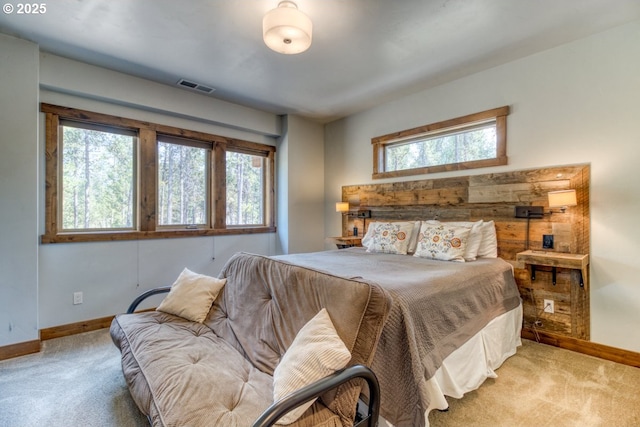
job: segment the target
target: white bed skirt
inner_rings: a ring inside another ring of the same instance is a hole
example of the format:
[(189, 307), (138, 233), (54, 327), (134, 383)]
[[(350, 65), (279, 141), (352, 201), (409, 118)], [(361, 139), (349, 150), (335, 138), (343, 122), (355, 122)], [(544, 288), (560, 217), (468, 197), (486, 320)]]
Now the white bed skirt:
[[(433, 377), (428, 380), (425, 385), (430, 400), (428, 408), (425, 413), (426, 425), (428, 427), (428, 413), (435, 409), (443, 410), (448, 408), (448, 403), (445, 396), (460, 398), (466, 393), (477, 389), (488, 378), (497, 378), (495, 371), (509, 357), (515, 354), (517, 347), (521, 345), (521, 332), (523, 315), (522, 304), (518, 307), (494, 319), (484, 328), (446, 358)], [(394, 427), (381, 416), (379, 422), (379, 427)]]

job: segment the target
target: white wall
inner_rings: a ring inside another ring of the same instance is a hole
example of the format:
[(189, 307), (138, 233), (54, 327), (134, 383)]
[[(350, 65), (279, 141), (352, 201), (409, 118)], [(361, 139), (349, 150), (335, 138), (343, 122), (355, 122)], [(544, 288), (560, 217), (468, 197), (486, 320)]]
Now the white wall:
[[(40, 279), (39, 284), (40, 304), (39, 309), (40, 317), (39, 328), (45, 328), (108, 316), (125, 311), (131, 301), (143, 291), (158, 286), (171, 285), (185, 267), (202, 274), (217, 276), (224, 264), (232, 254), (241, 251), (270, 255), (275, 254), (275, 234), (227, 236), (112, 242), (105, 242), (40, 245)], [(77, 291), (83, 291), (85, 303), (73, 306), (72, 294)], [(158, 300), (151, 300), (142, 307), (156, 306)]]
[(183, 117), (208, 124), (220, 125), (226, 129), (237, 129), (270, 136), (278, 136), (280, 132), (280, 119), (276, 115), (241, 106), (184, 90), (171, 87), (54, 55), (42, 53), (40, 60), (40, 88), (102, 101), (119, 106), (128, 106), (136, 109), (154, 112), (168, 116)]
[(278, 233), (277, 249), (279, 253), (284, 254), (289, 253), (289, 211), (288, 207), (289, 201), (289, 175), (288, 171), (290, 146), (288, 132), (288, 115), (283, 118), (283, 133), (278, 139), (276, 154), (276, 163), (277, 185), (276, 190), (277, 208), (276, 217)]
[[(640, 101), (640, 20), (630, 24), (412, 95), (327, 125), (325, 140), (325, 225), (328, 232), (340, 233), (340, 220), (333, 211), (333, 202), (339, 200), (341, 185), (371, 183), (372, 161), (370, 138), (396, 131), (505, 105), (512, 106), (508, 119), (508, 165), (469, 172), (482, 173), (580, 163), (591, 163), (591, 335), (593, 341), (634, 351), (640, 351), (640, 236), (638, 221), (640, 209), (640, 181), (637, 170), (640, 165)], [(433, 178), (465, 174), (452, 172), (428, 175)]]
[(324, 250), (324, 131), (323, 126), (315, 122), (296, 116), (286, 116), (283, 121), (283, 128), (285, 132), (280, 139), (277, 151), (278, 159), (277, 168), (279, 176), (277, 193), (279, 201), (278, 212), (278, 221), (279, 249), (283, 253), (295, 253), (319, 251)]
[(289, 192), (288, 208), (289, 244), (289, 253), (309, 252), (323, 250), (325, 237), (324, 226), (324, 175), (325, 171), (324, 158), (324, 131), (322, 125), (296, 116), (289, 116), (287, 122), (287, 128), (289, 140), (289, 162), (287, 167)]
[(36, 45), (0, 34), (0, 346), (38, 339), (37, 285), (38, 275), (37, 251), (38, 247), (37, 225), (38, 199), (38, 57), (39, 53)]

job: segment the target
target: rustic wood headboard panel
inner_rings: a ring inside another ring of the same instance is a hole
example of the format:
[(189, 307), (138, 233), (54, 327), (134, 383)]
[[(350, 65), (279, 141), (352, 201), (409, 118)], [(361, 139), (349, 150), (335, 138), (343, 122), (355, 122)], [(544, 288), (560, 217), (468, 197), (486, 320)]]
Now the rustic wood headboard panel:
[[(351, 209), (366, 209), (371, 211), (371, 217), (364, 220), (345, 217), (343, 221), (343, 236), (349, 235), (354, 226), (364, 231), (368, 222), (384, 220), (417, 220), (438, 219), (442, 221), (458, 221), (495, 220), (498, 243), (498, 256), (514, 264), (518, 284), (525, 303), (525, 323), (543, 319), (541, 329), (588, 339), (589, 335), (588, 289), (583, 289), (584, 294), (577, 304), (572, 293), (572, 270), (559, 271), (556, 286), (551, 285), (546, 274), (540, 274), (536, 281), (531, 281), (526, 266), (516, 262), (516, 254), (525, 250), (527, 220), (515, 218), (515, 206), (543, 206), (545, 212), (549, 212), (547, 193), (554, 190), (576, 189), (577, 206), (571, 207), (564, 213), (545, 214), (543, 219), (530, 219), (529, 249), (542, 250), (542, 234), (554, 234), (556, 251), (589, 254), (590, 230), (589, 202), (590, 168), (588, 164), (573, 165), (487, 174), (389, 183), (342, 186), (342, 201), (349, 201)], [(554, 298), (556, 306), (554, 315), (540, 314), (543, 298)]]

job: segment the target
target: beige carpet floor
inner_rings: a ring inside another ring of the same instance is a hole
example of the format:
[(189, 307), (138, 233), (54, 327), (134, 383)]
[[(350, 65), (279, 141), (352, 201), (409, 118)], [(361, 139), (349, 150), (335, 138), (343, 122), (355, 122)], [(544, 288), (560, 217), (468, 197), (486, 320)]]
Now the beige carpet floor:
[(0, 362), (0, 427), (128, 427), (149, 426), (147, 419), (138, 410), (130, 396), (121, 369), (119, 351), (112, 342), (107, 329), (45, 341), (41, 352)]
[(590, 426), (633, 427), (640, 426), (640, 369), (561, 349), (523, 339), (523, 346), (497, 370), (498, 378), (487, 380), (478, 390), (468, 393), (460, 400), (449, 398), (450, 407), (447, 412), (433, 411), (429, 418), (432, 427), (449, 426), (567, 426), (586, 427)]
[[(459, 400), (450, 398), (450, 409), (446, 412), (433, 411), (429, 418), (432, 426), (602, 426), (623, 427), (640, 426), (640, 369), (634, 368), (525, 340), (516, 355), (507, 360), (497, 372), (500, 377), (487, 380), (480, 389), (469, 393)], [(130, 397), (121, 372), (119, 352), (112, 343), (107, 330), (102, 330), (69, 337), (46, 341), (40, 353), (0, 362), (0, 427), (94, 427), (127, 427), (148, 426), (146, 418), (140, 414)]]

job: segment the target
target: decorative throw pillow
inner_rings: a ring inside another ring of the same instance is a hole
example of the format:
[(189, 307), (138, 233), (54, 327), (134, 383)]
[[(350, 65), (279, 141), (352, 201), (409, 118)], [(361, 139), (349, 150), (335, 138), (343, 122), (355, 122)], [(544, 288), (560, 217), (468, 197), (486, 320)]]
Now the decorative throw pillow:
[(482, 225), (481, 228), (483, 236), (481, 244), (478, 251), (478, 258), (497, 258), (498, 254), (497, 247), (497, 238), (496, 233), (495, 224), (493, 220), (489, 221), (485, 221)]
[(226, 279), (219, 279), (204, 275), (195, 273), (185, 268), (179, 276), (172, 286), (170, 291), (157, 308), (158, 311), (176, 315), (191, 321), (202, 323), (209, 312), (213, 302), (226, 282)]
[(483, 232), (482, 228), (483, 220), (479, 220), (474, 222), (468, 221), (463, 221), (443, 222), (444, 225), (450, 226), (465, 227), (470, 228), (470, 232), (468, 241), (464, 255), (465, 262), (475, 261), (478, 255), (478, 253), (483, 237)]
[(383, 222), (375, 223), (374, 227), (370, 227), (370, 239), (367, 239), (367, 252), (376, 252), (396, 254), (407, 254), (409, 244), (414, 227), (414, 222)]
[(368, 248), (368, 247), (371, 242), (375, 230), (379, 224), (382, 224), (379, 222), (374, 221), (369, 223), (367, 230), (364, 236), (361, 241), (362, 246), (366, 248)]
[[(273, 374), (274, 396), (274, 401), (277, 401), (290, 393), (329, 375), (345, 367), (351, 358), (350, 352), (338, 335), (327, 311), (324, 307), (320, 312), (302, 327), (276, 367)], [(279, 420), (276, 424), (290, 424), (294, 422), (314, 403), (315, 398), (288, 413)]]
[(435, 224), (428, 222), (423, 222), (421, 227), (416, 250), (414, 256), (439, 260), (450, 261), (465, 262), (464, 255), (470, 232), (470, 228), (464, 227), (449, 226), (442, 223)]

